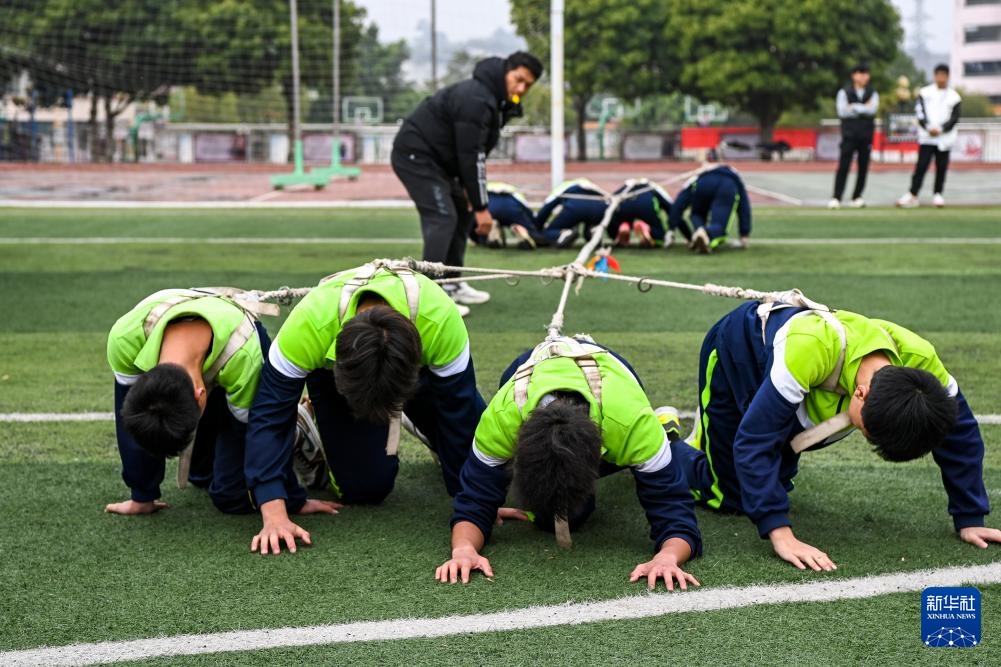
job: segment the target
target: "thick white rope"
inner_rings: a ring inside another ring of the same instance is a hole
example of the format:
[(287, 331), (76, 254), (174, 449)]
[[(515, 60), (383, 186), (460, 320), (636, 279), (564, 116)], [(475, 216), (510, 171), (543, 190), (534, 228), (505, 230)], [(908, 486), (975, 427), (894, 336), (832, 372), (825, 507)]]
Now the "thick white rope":
[[(537, 277), (548, 283), (561, 278), (564, 282), (557, 308), (547, 327), (547, 339), (560, 336), (565, 320), (565, 312), (572, 284), (576, 281), (578, 292), (586, 277), (634, 283), (641, 292), (647, 292), (654, 286), (695, 291), (708, 295), (747, 300), (782, 301), (805, 305), (813, 304), (798, 290), (767, 292), (733, 286), (687, 283), (596, 271), (588, 268), (584, 264), (602, 243), (615, 211), (621, 202), (652, 190), (652, 185), (628, 192), (608, 195), (560, 195), (567, 198), (593, 199), (607, 202), (605, 213), (600, 223), (593, 228), (589, 238), (572, 262), (565, 265), (535, 270), (504, 269), (458, 266), (409, 258), (397, 259), (377, 259), (372, 262), (380, 266), (404, 268), (430, 275), (442, 275), (459, 272), (475, 274), (471, 276), (436, 279), (439, 284), (505, 279), (509, 284), (516, 285), (520, 277)], [(311, 291), (312, 287), (299, 288), (283, 287), (272, 291), (247, 291), (247, 296), (253, 300), (272, 302), (288, 305)], [(704, 170), (704, 166), (669, 179), (678, 180)]]

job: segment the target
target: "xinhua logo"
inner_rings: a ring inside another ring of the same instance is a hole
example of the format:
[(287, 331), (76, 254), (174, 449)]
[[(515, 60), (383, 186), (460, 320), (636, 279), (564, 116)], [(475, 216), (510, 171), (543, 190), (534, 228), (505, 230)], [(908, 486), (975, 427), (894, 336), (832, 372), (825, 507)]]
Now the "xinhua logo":
[(922, 612), (921, 631), (923, 644), (928, 647), (939, 648), (965, 648), (978, 646), (981, 641), (981, 594), (975, 587), (935, 587), (925, 589), (922, 593)]

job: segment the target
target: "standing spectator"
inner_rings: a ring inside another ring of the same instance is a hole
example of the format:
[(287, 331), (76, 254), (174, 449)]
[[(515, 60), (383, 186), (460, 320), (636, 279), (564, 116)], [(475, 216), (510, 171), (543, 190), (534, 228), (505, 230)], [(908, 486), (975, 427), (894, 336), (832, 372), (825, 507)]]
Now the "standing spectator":
[(866, 206), (862, 196), (865, 187), (875, 127), (875, 118), (879, 105), (879, 95), (870, 84), (870, 72), (867, 64), (860, 63), (853, 68), (851, 74), (852, 84), (838, 91), (836, 102), (837, 113), (841, 120), (842, 140), (840, 146), (839, 164), (836, 174), (833, 197), (828, 204), (829, 209), (838, 209), (844, 192), (854, 153), (858, 153), (858, 169), (851, 205), (854, 209)]
[(942, 195), (951, 151), (957, 136), (956, 126), (960, 117), (961, 96), (949, 84), (949, 66), (940, 63), (934, 70), (934, 83), (920, 89), (916, 106), (916, 114), (919, 127), (919, 153), (909, 192), (896, 201), (897, 207), (912, 208), (919, 206), (918, 195), (931, 160), (935, 159), (936, 171), (932, 203), (937, 207), (944, 207), (945, 201)]
[[(478, 234), (486, 235), (492, 227), (486, 184), (486, 156), (497, 144), (501, 127), (511, 118), (522, 115), (520, 100), (544, 71), (541, 62), (530, 54), (518, 51), (505, 58), (491, 57), (478, 62), (471, 78), (444, 88), (422, 101), (404, 121), (394, 143), (391, 160), (394, 171), (403, 183), (418, 209), (424, 242), (423, 260), (463, 266), (468, 235), (474, 223)], [(452, 299), (462, 305), (488, 302), (490, 294), (461, 283), (446, 287)], [(458, 277), (457, 272), (445, 277)]]

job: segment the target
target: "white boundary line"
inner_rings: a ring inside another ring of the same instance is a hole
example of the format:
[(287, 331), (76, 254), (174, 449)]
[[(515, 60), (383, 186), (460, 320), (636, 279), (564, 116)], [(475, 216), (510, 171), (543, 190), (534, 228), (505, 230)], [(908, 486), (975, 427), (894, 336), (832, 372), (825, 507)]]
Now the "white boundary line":
[[(55, 245), (68, 244), (101, 245), (136, 244), (163, 245), (193, 244), (230, 245), (384, 245), (422, 243), (422, 239), (417, 238), (327, 237), (0, 237), (0, 245)], [(921, 237), (917, 238), (899, 237), (877, 238), (798, 238), (788, 239), (768, 238), (762, 239), (752, 238), (751, 244), (768, 246), (845, 245), (1001, 245), (1001, 237)]]
[(198, 244), (219, 245), (321, 245), (325, 244), (342, 245), (394, 245), (423, 243), (421, 238), (399, 238), (301, 237), (160, 237), (0, 237), (0, 245), (60, 245), (64, 244), (99, 245), (143, 244), (156, 245)]
[[(31, 413), (15, 412), (13, 413), (0, 413), (0, 423), (33, 423), (113, 421), (114, 417), (112, 412), (49, 413)], [(974, 415), (980, 425), (1001, 425), (1001, 414), (989, 414), (985, 415)], [(694, 419), (697, 413), (693, 411), (680, 411), (679, 416), (683, 419)]]
[(850, 579), (843, 579), (818, 575), (820, 579), (806, 583), (712, 588), (685, 592), (649, 594), (596, 602), (531, 607), (502, 612), (431, 618), (417, 618), (214, 633), (71, 645), (0, 653), (0, 663), (7, 665), (74, 665), (117, 662), (163, 657), (263, 650), (287, 647), (464, 635), (648, 618), (679, 613), (702, 612), (774, 604), (866, 599), (896, 593), (915, 592), (931, 587), (1001, 583), (1001, 562), (986, 565), (926, 570)]
[(0, 208), (67, 209), (245, 209), (273, 209), (280, 208), (317, 209), (340, 208), (366, 209), (385, 208), (413, 209), (415, 204), (409, 199), (334, 200), (283, 201), (228, 200), (224, 201), (127, 201), (109, 200), (97, 201), (0, 199)]

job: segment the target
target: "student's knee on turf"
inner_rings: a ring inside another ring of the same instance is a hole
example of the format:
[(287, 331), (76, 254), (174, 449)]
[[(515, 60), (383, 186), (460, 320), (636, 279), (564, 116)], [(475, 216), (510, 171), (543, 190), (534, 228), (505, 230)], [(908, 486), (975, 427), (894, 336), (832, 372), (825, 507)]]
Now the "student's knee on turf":
[(358, 483), (343, 483), (338, 479), (338, 485), (340, 492), (340, 500), (346, 504), (363, 505), (374, 505), (381, 504), (392, 491), (395, 484), (395, 479), (386, 482), (375, 480)]
[(255, 512), (256, 508), (251, 503), (248, 492), (244, 491), (240, 494), (220, 493), (209, 493), (210, 497), (214, 506), (220, 511), (227, 514), (246, 514)]

